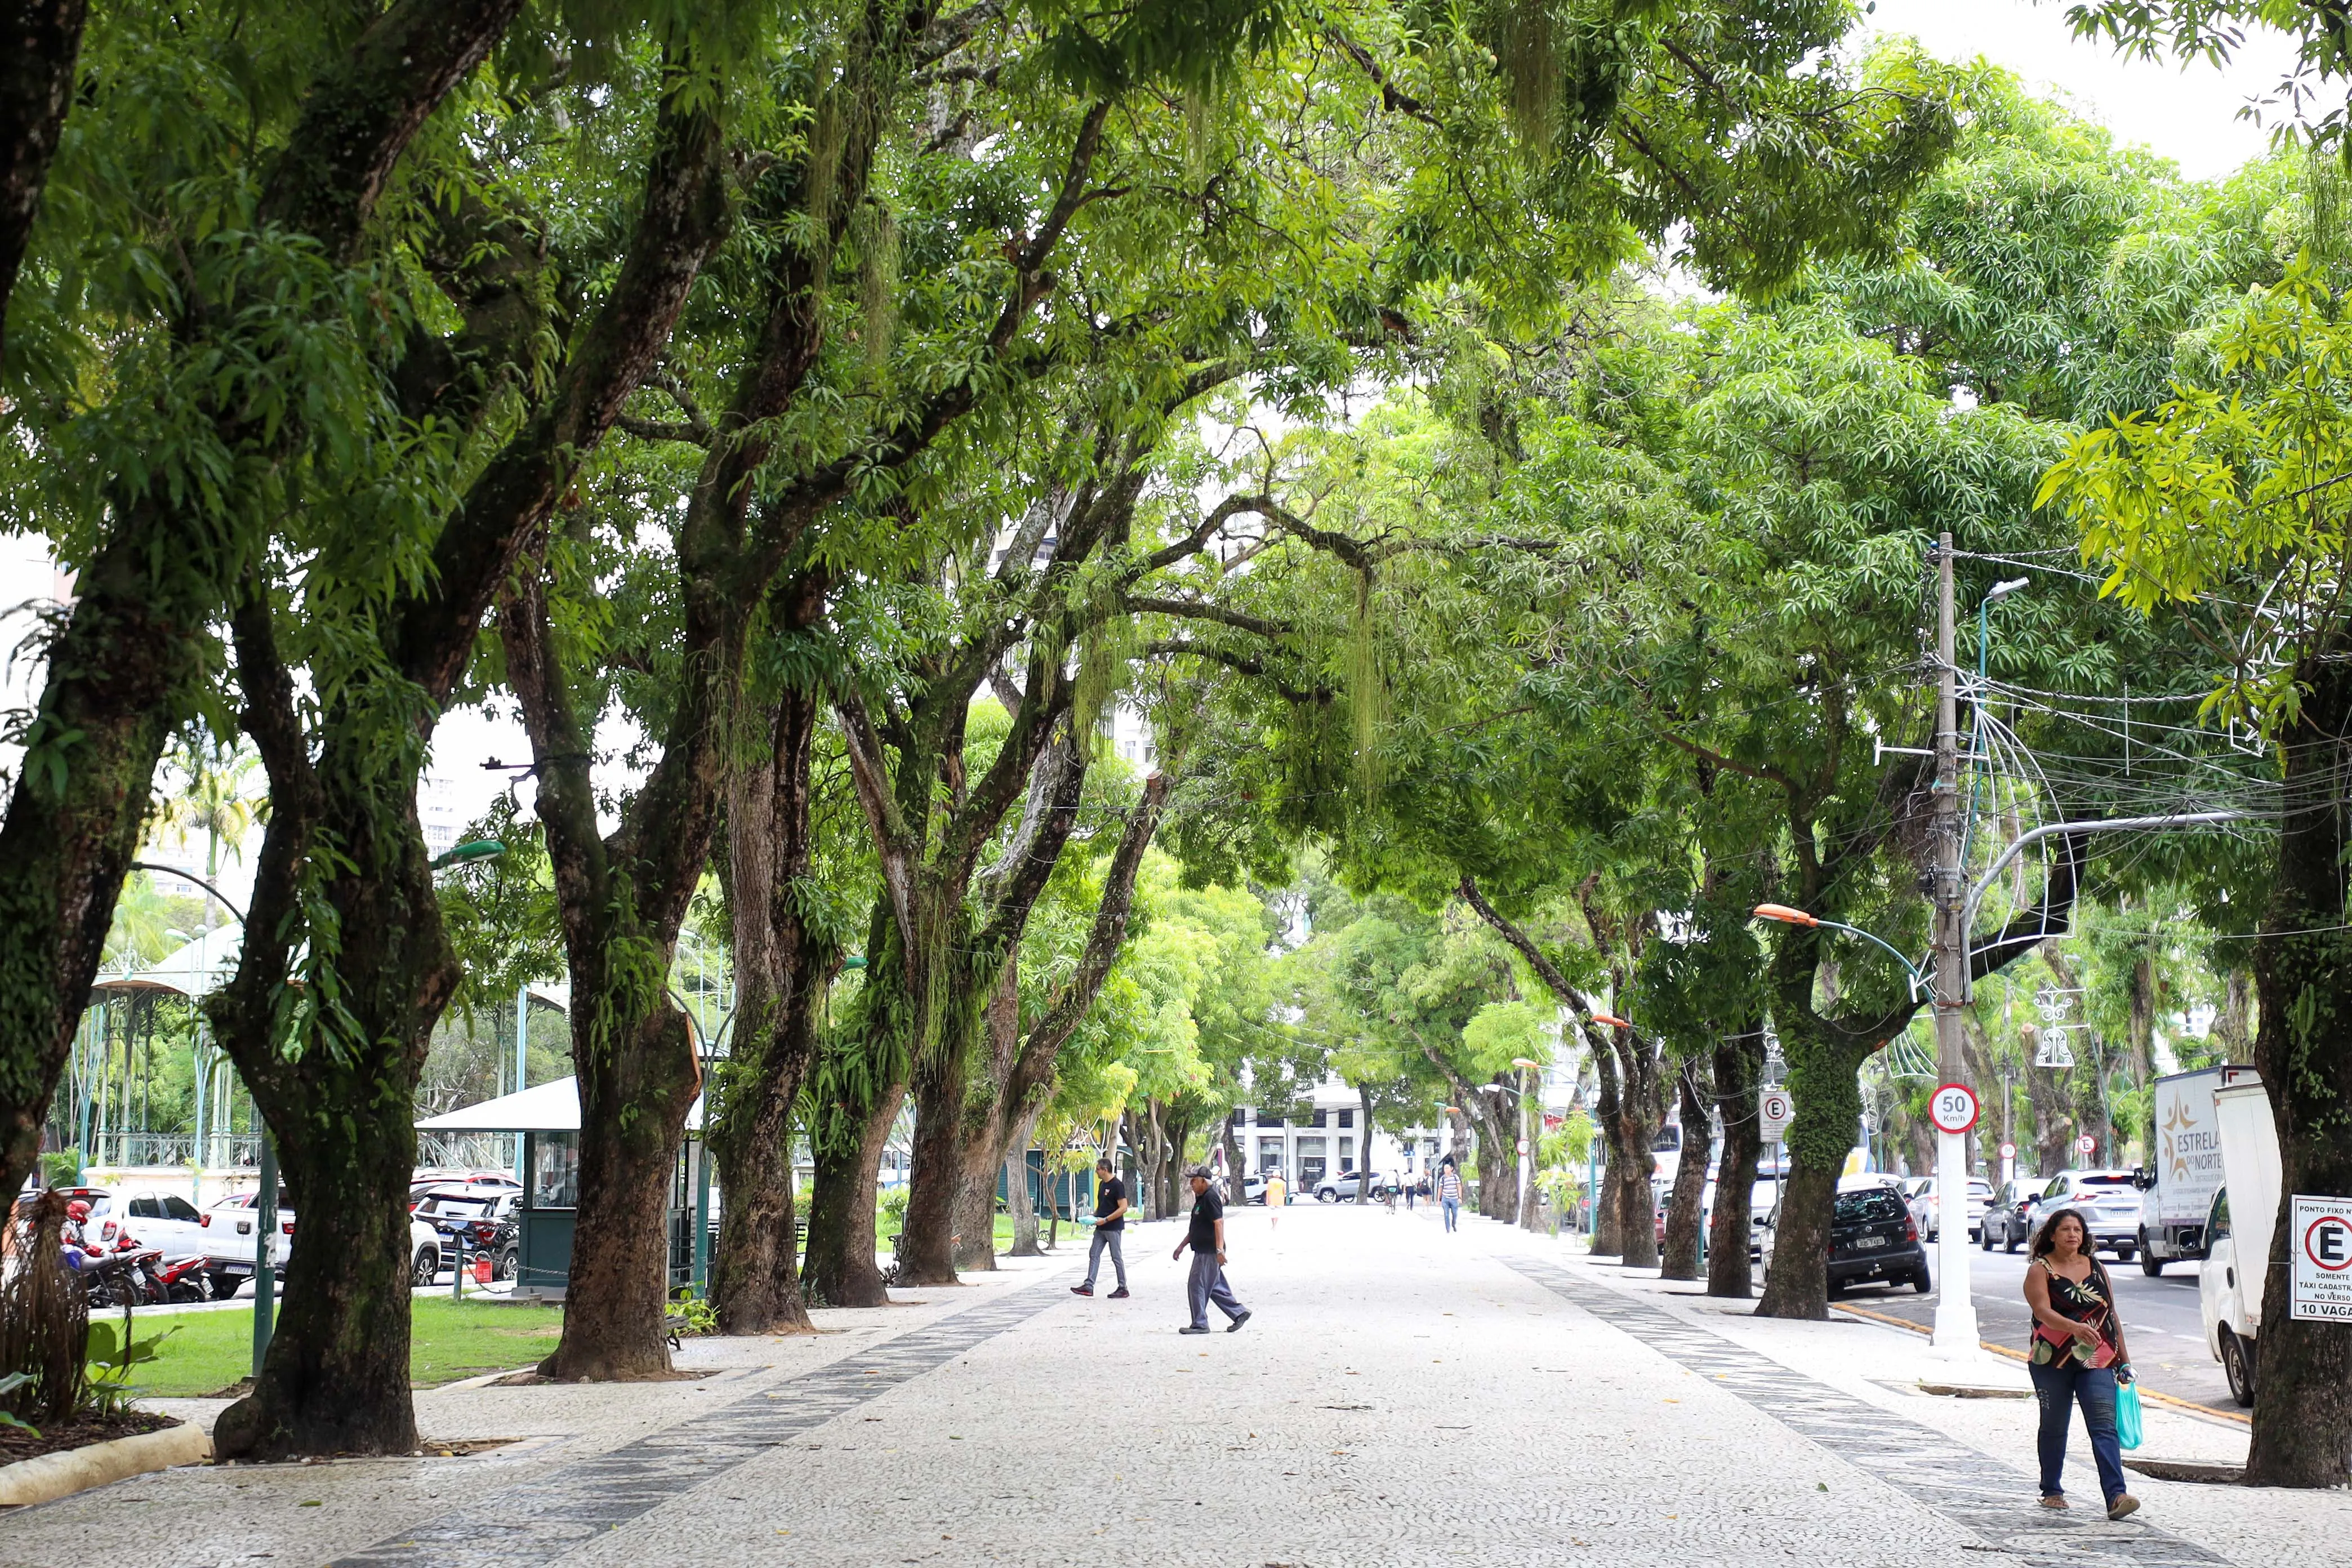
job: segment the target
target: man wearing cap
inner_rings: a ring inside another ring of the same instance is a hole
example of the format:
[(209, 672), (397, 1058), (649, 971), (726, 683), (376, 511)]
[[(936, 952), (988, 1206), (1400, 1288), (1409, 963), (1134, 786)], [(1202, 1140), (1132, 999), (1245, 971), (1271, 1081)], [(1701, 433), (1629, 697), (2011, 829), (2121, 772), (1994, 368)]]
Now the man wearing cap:
[(1213, 1300), (1229, 1319), (1228, 1332), (1237, 1331), (1253, 1315), (1234, 1297), (1224, 1277), (1223, 1266), (1225, 1259), (1223, 1203), (1212, 1186), (1210, 1170), (1205, 1164), (1194, 1164), (1187, 1172), (1195, 1199), (1187, 1235), (1171, 1253), (1171, 1258), (1181, 1258), (1187, 1246), (1194, 1251), (1187, 1287), (1192, 1322), (1179, 1331), (1187, 1335), (1211, 1332), (1207, 1321), (1207, 1305)]

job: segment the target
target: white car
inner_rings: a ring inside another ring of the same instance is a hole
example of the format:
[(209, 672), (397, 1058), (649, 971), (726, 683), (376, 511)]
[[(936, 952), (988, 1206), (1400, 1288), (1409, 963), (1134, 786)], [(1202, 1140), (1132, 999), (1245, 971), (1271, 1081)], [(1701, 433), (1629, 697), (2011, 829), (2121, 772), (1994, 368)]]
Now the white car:
[(168, 1261), (205, 1254), (206, 1247), (202, 1216), (194, 1205), (176, 1194), (148, 1188), (61, 1188), (68, 1197), (89, 1203), (90, 1215), (84, 1226), (84, 1235), (100, 1248), (111, 1249), (126, 1233), (143, 1247), (158, 1249)]
[[(247, 1192), (221, 1200), (201, 1217), (211, 1241), (205, 1252), (215, 1297), (225, 1299), (251, 1281), (255, 1269), (257, 1247), (254, 1239), (256, 1194)], [(439, 1236), (432, 1226), (409, 1215), (410, 1279), (413, 1285), (431, 1285), (442, 1265), (443, 1255)], [(281, 1187), (270, 1258), (278, 1279), (282, 1281), (289, 1258), (297, 1222), (289, 1194)]]

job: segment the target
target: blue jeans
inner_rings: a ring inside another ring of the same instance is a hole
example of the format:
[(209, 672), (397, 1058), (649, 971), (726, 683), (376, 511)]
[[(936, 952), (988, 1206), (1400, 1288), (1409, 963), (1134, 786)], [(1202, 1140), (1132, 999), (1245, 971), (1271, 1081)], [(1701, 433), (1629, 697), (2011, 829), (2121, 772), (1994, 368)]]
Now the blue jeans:
[(2109, 1505), (2127, 1489), (2121, 1464), (2116, 1418), (2116, 1384), (2113, 1369), (2094, 1369), (2077, 1363), (2063, 1365), (2028, 1365), (2041, 1413), (2037, 1436), (2042, 1496), (2063, 1496), (2062, 1474), (2068, 1443), (2073, 1406), (2081, 1405), (2103, 1493)]
[(1121, 1247), (1123, 1231), (1096, 1228), (1091, 1240), (1086, 1285), (1089, 1289), (1095, 1285), (1102, 1255), (1106, 1248), (1109, 1251), (1119, 1289), (1127, 1289)]
[(1449, 1232), (1456, 1230), (1460, 1205), (1459, 1198), (1449, 1196), (1442, 1200), (1443, 1214), (1444, 1229)]
[(1213, 1301), (1229, 1320), (1238, 1320), (1248, 1312), (1231, 1291), (1214, 1250), (1205, 1251), (1193, 1250), (1188, 1280), (1188, 1298), (1193, 1327), (1207, 1327), (1207, 1307)]

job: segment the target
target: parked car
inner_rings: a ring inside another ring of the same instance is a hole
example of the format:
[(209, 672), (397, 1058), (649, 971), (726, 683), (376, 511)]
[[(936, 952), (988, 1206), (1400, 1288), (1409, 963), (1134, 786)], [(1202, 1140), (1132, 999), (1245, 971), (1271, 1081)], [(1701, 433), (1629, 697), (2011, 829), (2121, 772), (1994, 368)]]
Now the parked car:
[[(1832, 1296), (1856, 1283), (1879, 1282), (1898, 1286), (1907, 1284), (1922, 1295), (1933, 1289), (1927, 1253), (1897, 1185), (1876, 1183), (1839, 1192), (1834, 1198), (1829, 1236), (1828, 1288)], [(1777, 1206), (1765, 1229), (1761, 1256), (1769, 1269), (1780, 1224), (1780, 1211)]]
[(111, 1249), (126, 1233), (144, 1247), (160, 1251), (166, 1261), (204, 1255), (207, 1248), (203, 1216), (192, 1203), (175, 1194), (147, 1188), (71, 1187), (57, 1189), (68, 1199), (89, 1202), (91, 1214), (84, 1232), (98, 1246)]
[(413, 1175), (410, 1186), (412, 1203), (431, 1190), (463, 1187), (484, 1190), (520, 1191), (520, 1184), (510, 1173), (488, 1169), (472, 1171), (440, 1171), (420, 1170)]
[(428, 1189), (412, 1210), (412, 1221), (431, 1230), (436, 1249), (436, 1270), (440, 1260), (490, 1252), (496, 1279), (512, 1279), (518, 1252), (520, 1191), (458, 1185)]
[(2037, 1191), (2025, 1192), (2010, 1216), (2003, 1241), (2011, 1251), (2019, 1242), (2027, 1241), (2048, 1215), (2062, 1208), (2074, 1208), (2083, 1215), (2091, 1233), (2093, 1248), (2111, 1250), (2119, 1262), (2130, 1262), (2137, 1256), (2143, 1203), (2132, 1170), (2067, 1171), (2053, 1177)]
[[(250, 1282), (256, 1268), (255, 1225), (257, 1193), (244, 1193), (218, 1201), (200, 1217), (207, 1238), (204, 1251), (215, 1299), (226, 1299)], [(442, 1263), (443, 1252), (438, 1233), (411, 1215), (409, 1220), (412, 1284), (431, 1284)], [(271, 1257), (272, 1267), (281, 1280), (289, 1263), (297, 1219), (289, 1192), (279, 1189)]]
[[(1906, 1204), (1924, 1237), (1931, 1243), (1940, 1238), (1940, 1195), (1937, 1178), (1933, 1174), (1906, 1178)], [(1982, 1178), (1969, 1178), (1967, 1184), (1968, 1238), (1980, 1240), (1986, 1214), (1993, 1194), (1992, 1185)]]
[[(1350, 1172), (1336, 1177), (1326, 1178), (1316, 1185), (1314, 1193), (1318, 1202), (1355, 1201), (1362, 1176), (1360, 1173)], [(1372, 1197), (1379, 1198), (1389, 1193), (1402, 1191), (1399, 1183), (1393, 1175), (1375, 1173), (1370, 1177)]]
[(1246, 1204), (1263, 1205), (1265, 1201), (1266, 1179), (1263, 1174), (1244, 1177), (1242, 1203)]

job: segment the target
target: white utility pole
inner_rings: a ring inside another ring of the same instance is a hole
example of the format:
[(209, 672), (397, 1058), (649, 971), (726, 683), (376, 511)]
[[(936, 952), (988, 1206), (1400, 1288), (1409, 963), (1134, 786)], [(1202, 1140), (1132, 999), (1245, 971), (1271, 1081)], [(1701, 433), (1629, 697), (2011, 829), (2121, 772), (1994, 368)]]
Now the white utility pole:
[[(1948, 530), (1939, 535), (1937, 648), (1938, 689), (1934, 754), (1934, 846), (1933, 1009), (1940, 1083), (1965, 1082), (1960, 1010), (1967, 994), (1968, 947), (1959, 820), (1953, 539)], [(1968, 1207), (1967, 1133), (1937, 1131), (1937, 1187), (1939, 1231), (1936, 1280), (1939, 1294), (1931, 1342), (1936, 1354), (1955, 1359), (1978, 1360), (1983, 1355), (1971, 1293)]]

